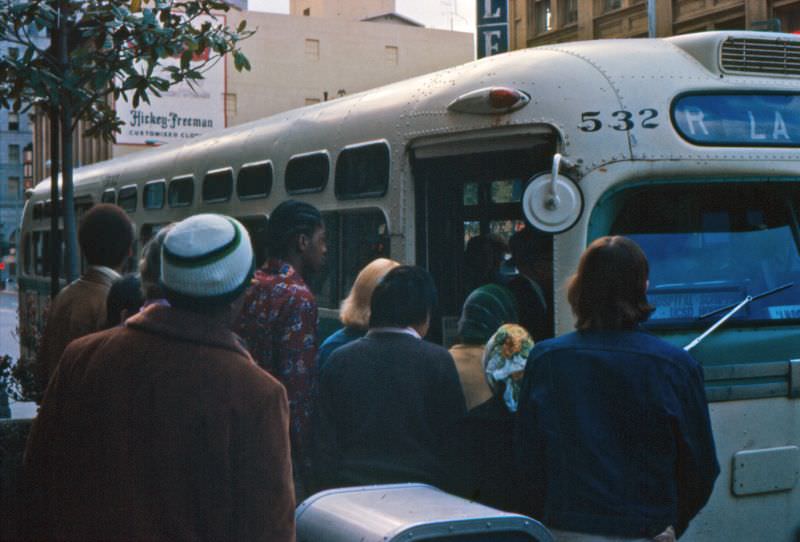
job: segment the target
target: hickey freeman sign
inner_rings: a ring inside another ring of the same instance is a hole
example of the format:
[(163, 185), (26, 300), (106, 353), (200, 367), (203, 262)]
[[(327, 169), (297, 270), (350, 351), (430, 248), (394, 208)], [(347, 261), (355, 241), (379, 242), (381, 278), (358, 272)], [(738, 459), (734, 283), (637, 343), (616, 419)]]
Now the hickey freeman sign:
[[(159, 97), (151, 97), (150, 104), (141, 102), (137, 108), (133, 109), (130, 102), (120, 98), (116, 103), (116, 108), (119, 118), (125, 122), (117, 139), (118, 144), (160, 144), (183, 141), (217, 130), (224, 129), (226, 124), (224, 99), (226, 71), (224, 58), (204, 72), (204, 79), (194, 82), (194, 90), (184, 82), (173, 86)], [(199, 66), (207, 60), (207, 56), (200, 55), (191, 61), (193, 66)], [(179, 57), (162, 61), (167, 65), (178, 65)], [(207, 20), (213, 22), (210, 17), (197, 19), (197, 24), (201, 24)], [(164, 73), (166, 79), (169, 75)]]
[(477, 0), (477, 57), (479, 58), (505, 52), (509, 50), (508, 0)]

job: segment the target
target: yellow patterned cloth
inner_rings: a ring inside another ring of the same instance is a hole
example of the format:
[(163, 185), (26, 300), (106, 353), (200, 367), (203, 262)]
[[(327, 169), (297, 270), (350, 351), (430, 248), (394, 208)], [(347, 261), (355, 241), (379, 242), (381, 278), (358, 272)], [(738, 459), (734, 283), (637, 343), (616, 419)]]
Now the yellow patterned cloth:
[(511, 412), (515, 412), (517, 408), (522, 376), (530, 353), (534, 346), (534, 342), (529, 333), (522, 327), (516, 324), (503, 324), (494, 334), (487, 343), (483, 361), (487, 380), (492, 388), (496, 393), (504, 387), (503, 396), (504, 401)]

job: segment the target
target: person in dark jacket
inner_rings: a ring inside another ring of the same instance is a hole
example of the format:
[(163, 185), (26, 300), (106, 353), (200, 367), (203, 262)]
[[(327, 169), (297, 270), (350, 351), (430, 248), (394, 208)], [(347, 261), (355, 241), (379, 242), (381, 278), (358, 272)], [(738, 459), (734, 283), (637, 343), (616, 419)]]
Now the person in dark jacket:
[(576, 332), (536, 344), (526, 367), (520, 399), (515, 447), (521, 511), (541, 520), (564, 540), (645, 539), (670, 539), (674, 533), (680, 536), (710, 497), (719, 470), (704, 389), (702, 369), (689, 353), (642, 330), (639, 326), (654, 310), (647, 302), (648, 266), (644, 253), (633, 241), (618, 236), (596, 239), (582, 255), (577, 272), (568, 284), (568, 299), (576, 316)]
[(452, 432), (465, 413), (464, 398), (452, 358), (444, 348), (424, 341), (435, 299), (433, 280), (428, 272), (418, 267), (400, 266), (389, 272), (377, 286), (371, 300), (370, 329), (366, 336), (339, 348), (331, 355), (321, 374), (318, 417), (315, 425), (315, 464), (318, 487), (323, 488), (383, 483), (425, 482), (447, 490), (458, 484), (458, 473), (452, 472), (448, 446)]
[(554, 337), (552, 254), (552, 236), (535, 232), (531, 227), (516, 232), (510, 239), (509, 244), (513, 264), (519, 273), (508, 281), (507, 285), (517, 301), (519, 316), (519, 324), (526, 329), (536, 342)]
[(285, 389), (277, 380), (257, 366), (229, 327), (253, 271), (253, 255), (247, 230), (230, 217), (209, 214), (190, 217), (175, 226), (164, 239), (161, 278), (170, 307), (154, 305), (127, 320), (122, 326), (86, 336), (68, 345), (55, 372), (29, 436), (25, 457), (27, 531), (21, 538), (28, 540), (90, 541), (231, 540), (291, 542), (295, 539), (293, 490), (289, 440), (289, 411)]
[(121, 324), (129, 317), (139, 312), (142, 306), (144, 299), (142, 294), (141, 281), (139, 276), (135, 274), (128, 274), (117, 280), (111, 285), (106, 301), (106, 320), (105, 329), (111, 328)]

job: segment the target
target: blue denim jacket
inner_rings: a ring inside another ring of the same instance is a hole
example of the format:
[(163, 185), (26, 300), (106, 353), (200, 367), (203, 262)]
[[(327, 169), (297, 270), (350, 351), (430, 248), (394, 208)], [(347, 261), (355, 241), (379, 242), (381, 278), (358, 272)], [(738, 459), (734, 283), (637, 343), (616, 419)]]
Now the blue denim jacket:
[(520, 477), (520, 502), (523, 511), (555, 528), (612, 536), (654, 536), (673, 524), (679, 536), (709, 498), (719, 472), (700, 366), (688, 353), (644, 331), (580, 331), (537, 344), (529, 358), (524, 377), (515, 438), (515, 456)]

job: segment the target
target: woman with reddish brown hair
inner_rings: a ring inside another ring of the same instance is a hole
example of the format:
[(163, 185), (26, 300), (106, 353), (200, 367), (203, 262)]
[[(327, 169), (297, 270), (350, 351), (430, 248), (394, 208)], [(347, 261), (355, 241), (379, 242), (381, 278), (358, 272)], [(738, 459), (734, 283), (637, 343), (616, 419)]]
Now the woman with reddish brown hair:
[(708, 500), (719, 472), (700, 365), (685, 351), (654, 336), (639, 327), (655, 309), (647, 303), (648, 267), (646, 256), (635, 242), (620, 236), (597, 238), (583, 254), (576, 273), (568, 282), (568, 298), (576, 319), (576, 332), (536, 344), (528, 360), (519, 401), (515, 453), (520, 482), (519, 510), (545, 522), (560, 542), (675, 540)]

